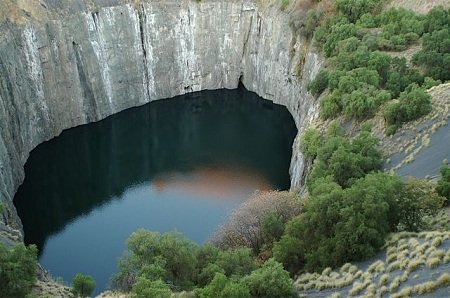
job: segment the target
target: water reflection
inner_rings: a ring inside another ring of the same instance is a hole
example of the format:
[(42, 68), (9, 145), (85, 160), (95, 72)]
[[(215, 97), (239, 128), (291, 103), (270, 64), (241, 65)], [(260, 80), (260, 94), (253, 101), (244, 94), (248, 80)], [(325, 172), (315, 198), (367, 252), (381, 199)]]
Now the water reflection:
[(270, 190), (274, 186), (261, 174), (242, 167), (237, 167), (233, 168), (229, 167), (220, 168), (219, 166), (209, 166), (193, 169), (188, 175), (181, 173), (172, 173), (159, 176), (152, 181), (154, 189), (158, 191), (163, 191), (167, 189), (172, 189), (185, 192), (202, 197), (206, 197), (214, 199), (228, 199), (240, 194), (251, 192), (255, 190)]
[(73, 274), (79, 271), (94, 275), (101, 289), (106, 283), (107, 277), (115, 270), (116, 258), (121, 254), (124, 242), (130, 233), (140, 227), (145, 227), (163, 232), (177, 228), (196, 241), (203, 243), (228, 213), (257, 189), (287, 189), (289, 185), (289, 168), (292, 143), (296, 133), (294, 122), (285, 108), (272, 104), (241, 88), (236, 90), (209, 91), (156, 102), (120, 113), (102, 121), (68, 130), (56, 138), (39, 146), (31, 154), (25, 167), (26, 177), (15, 198), (15, 203), (24, 226), (26, 243), (36, 243), (40, 251), (40, 262), (55, 275), (71, 280)]

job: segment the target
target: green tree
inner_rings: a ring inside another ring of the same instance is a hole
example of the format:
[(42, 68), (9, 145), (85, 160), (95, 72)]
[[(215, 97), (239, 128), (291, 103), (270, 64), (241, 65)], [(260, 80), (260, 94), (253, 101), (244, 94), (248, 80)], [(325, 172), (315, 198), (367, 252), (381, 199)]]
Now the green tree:
[(450, 168), (447, 164), (443, 164), (445, 165), (442, 165), (440, 171), (441, 177), (438, 182), (436, 188), (436, 192), (447, 199), (447, 204), (449, 203), (450, 199)]
[(195, 292), (197, 297), (204, 298), (227, 298), (231, 297), (242, 298), (247, 298), (251, 297), (247, 286), (237, 280), (228, 277), (221, 273), (216, 273), (213, 280), (208, 285), (201, 289), (197, 289)]
[(320, 102), (320, 114), (321, 118), (325, 119), (334, 118), (338, 116), (342, 110), (341, 97), (340, 93), (337, 91), (335, 91), (330, 94), (324, 97)]
[(445, 81), (450, 79), (450, 30), (448, 27), (444, 29), (425, 34), (423, 38), (423, 45), (422, 50), (413, 57), (412, 63), (425, 67), (426, 71), (426, 75), (438, 80)]
[(354, 180), (362, 177), (371, 171), (380, 169), (381, 165), (381, 154), (378, 149), (378, 140), (371, 135), (370, 131), (360, 131), (357, 137), (350, 141), (340, 134), (328, 132), (328, 136), (326, 136), (322, 146), (317, 151), (317, 157), (312, 171), (307, 181), (308, 189), (312, 192), (312, 184), (317, 178), (330, 177), (336, 182), (343, 187), (347, 187), (351, 185)]
[[(402, 180), (397, 176), (392, 176), (382, 173), (371, 173), (357, 180), (351, 187), (344, 189), (332, 180), (330, 176), (315, 180), (303, 213), (289, 222), (284, 235), (274, 248), (274, 257), (283, 262), (294, 260), (301, 266), (303, 261), (305, 269), (313, 271), (321, 270), (326, 267), (335, 267), (345, 262), (362, 260), (375, 254), (384, 243), (384, 238), (398, 223), (397, 213), (398, 209), (397, 202), (402, 190)], [(295, 272), (302, 267), (292, 268), (291, 272)], [(292, 243), (302, 248), (295, 250)], [(301, 255), (291, 255), (296, 253)]]
[(425, 20), (424, 27), (425, 32), (432, 32), (441, 30), (449, 27), (450, 25), (450, 15), (449, 10), (445, 10), (442, 6), (437, 6), (430, 10), (426, 16)]
[(445, 198), (436, 193), (432, 184), (424, 180), (411, 179), (405, 185), (402, 195), (398, 201), (398, 205), (399, 225), (398, 229), (417, 232), (423, 228), (425, 223), (423, 219), (426, 215), (431, 216), (435, 215), (441, 208), (445, 200)]
[(313, 128), (308, 128), (302, 136), (300, 144), (300, 148), (302, 151), (307, 157), (314, 158), (316, 157), (318, 148), (320, 147), (322, 140), (321, 141), (321, 136), (319, 131)]
[(264, 263), (262, 267), (254, 271), (243, 279), (243, 283), (249, 288), (252, 297), (270, 297), (277, 298), (298, 297), (294, 289), (288, 272), (284, 270), (282, 264), (272, 259), (270, 259)]
[(335, 3), (338, 10), (343, 14), (352, 22), (356, 22), (363, 14), (371, 12), (379, 6), (381, 2), (380, 0), (335, 0)]
[(429, 113), (432, 109), (431, 104), (431, 96), (427, 92), (420, 88), (415, 84), (411, 84), (405, 91), (400, 94), (398, 101), (390, 103), (386, 106), (384, 115), (388, 125), (391, 126), (398, 127), (403, 123), (409, 121), (414, 120)]
[(76, 274), (72, 282), (72, 290), (77, 296), (82, 297), (89, 297), (93, 292), (96, 286), (95, 280), (90, 276), (79, 273), (77, 274)]
[(250, 248), (238, 248), (236, 249), (231, 249), (220, 252), (217, 259), (216, 264), (224, 270), (226, 276), (243, 276), (249, 273), (256, 268), (256, 265)]
[(345, 18), (340, 20), (335, 24), (331, 28), (330, 33), (326, 37), (323, 46), (323, 50), (326, 57), (331, 57), (336, 55), (337, 47), (339, 42), (348, 38), (355, 36), (357, 32), (357, 27), (355, 24), (349, 23)]
[(155, 298), (170, 298), (172, 293), (168, 285), (163, 282), (164, 281), (158, 280), (154, 281), (147, 279), (144, 277), (138, 277), (137, 281), (133, 287), (131, 293), (131, 297), (136, 298), (146, 298), (150, 297)]
[(0, 242), (0, 297), (23, 297), (30, 292), (36, 280), (37, 260), (37, 248), (33, 245), (26, 247), (22, 244), (18, 244), (12, 249), (8, 249)]
[(317, 75), (314, 80), (309, 83), (307, 87), (308, 91), (312, 93), (315, 97), (318, 97), (328, 86), (328, 72), (325, 70), (321, 70)]
[(157, 232), (153, 232), (141, 229), (133, 233), (129, 238), (127, 242), (130, 254), (122, 258), (119, 263), (120, 272), (113, 278), (115, 284), (123, 289), (128, 290), (136, 281), (138, 276), (142, 276), (151, 281), (162, 279), (169, 282), (174, 285), (183, 289), (190, 289), (193, 285), (196, 278), (197, 259), (198, 245), (192, 241), (187, 239), (181, 234), (177, 232), (170, 232), (162, 235)]

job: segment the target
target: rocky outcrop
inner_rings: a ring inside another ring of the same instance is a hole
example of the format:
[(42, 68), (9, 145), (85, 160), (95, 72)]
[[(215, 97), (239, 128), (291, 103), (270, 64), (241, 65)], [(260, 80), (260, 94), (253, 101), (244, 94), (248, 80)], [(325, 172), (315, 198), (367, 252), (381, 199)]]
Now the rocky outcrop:
[[(300, 133), (318, 116), (317, 103), (306, 93), (306, 84), (317, 72), (322, 63), (320, 57), (308, 48), (307, 43), (290, 31), (289, 16), (275, 7), (262, 9), (248, 0), (220, 1), (132, 1), (128, 3), (112, 0), (92, 1), (70, 0), (70, 12), (56, 14), (58, 1), (40, 1), (47, 14), (44, 20), (15, 23), (10, 20), (3, 22), (0, 41), (0, 196), (6, 211), (0, 221), (10, 229), (22, 230), (12, 202), (14, 195), (24, 176), (24, 165), (31, 150), (39, 144), (60, 134), (62, 130), (101, 119), (125, 109), (155, 100), (206, 89), (236, 88), (240, 81), (250, 90), (265, 98), (286, 106), (292, 114)], [(292, 188), (301, 186), (304, 175), (304, 160), (298, 149), (298, 137), (295, 141), (291, 167)], [(19, 238), (16, 232), (7, 234)]]

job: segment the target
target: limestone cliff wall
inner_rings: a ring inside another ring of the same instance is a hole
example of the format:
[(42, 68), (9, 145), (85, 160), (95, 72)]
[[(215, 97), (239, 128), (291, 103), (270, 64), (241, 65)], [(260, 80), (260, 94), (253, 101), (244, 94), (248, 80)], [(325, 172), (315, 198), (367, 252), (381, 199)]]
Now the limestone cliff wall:
[[(24, 176), (24, 165), (31, 150), (39, 144), (58, 135), (65, 129), (101, 119), (125, 109), (155, 100), (206, 89), (235, 88), (241, 80), (246, 88), (265, 98), (286, 106), (292, 114), (300, 133), (317, 118), (318, 105), (306, 92), (306, 84), (317, 72), (322, 63), (321, 58), (311, 50), (305, 42), (290, 31), (289, 16), (276, 7), (260, 9), (253, 2), (245, 0), (221, 1), (136, 1), (130, 4), (115, 0), (97, 1), (94, 8), (86, 6), (82, 0), (70, 0), (72, 10), (65, 15), (56, 15), (49, 12), (46, 20), (18, 24), (7, 22), (3, 24), (0, 40), (0, 198), (6, 210), (0, 218), (0, 234), (14, 240), (21, 240), (21, 225), (12, 202), (14, 195)], [(304, 175), (304, 160), (298, 149), (298, 137), (294, 145), (291, 168), (292, 188), (300, 187)], [(53, 1), (47, 0), (49, 6)]]

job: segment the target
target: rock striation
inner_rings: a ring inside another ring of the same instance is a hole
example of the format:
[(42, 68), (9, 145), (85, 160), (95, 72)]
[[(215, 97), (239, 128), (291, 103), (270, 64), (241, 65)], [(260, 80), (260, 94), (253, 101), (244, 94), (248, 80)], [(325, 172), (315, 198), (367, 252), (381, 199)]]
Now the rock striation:
[[(46, 17), (19, 22), (4, 19), (1, 24), (0, 45), (0, 199), (6, 209), (0, 219), (0, 239), (18, 241), (22, 240), (21, 225), (12, 202), (15, 192), (24, 178), (24, 166), (31, 150), (39, 144), (58, 135), (65, 129), (102, 119), (117, 112), (155, 100), (207, 89), (236, 88), (239, 82), (262, 97), (286, 106), (291, 113), (301, 134), (318, 116), (318, 104), (306, 91), (306, 84), (319, 70), (324, 60), (310, 48), (307, 42), (291, 31), (289, 24), (289, 15), (280, 11), (278, 7), (263, 8), (248, 0), (233, 0), (229, 1), (207, 0), (199, 2), (187, 0), (164, 1), (76, 0), (65, 1), (37, 0)], [(306, 163), (298, 147), (298, 136), (294, 145), (291, 167), (292, 188), (299, 188), (304, 184)]]

